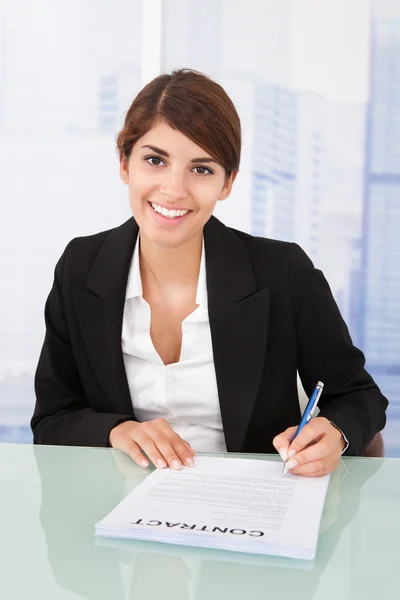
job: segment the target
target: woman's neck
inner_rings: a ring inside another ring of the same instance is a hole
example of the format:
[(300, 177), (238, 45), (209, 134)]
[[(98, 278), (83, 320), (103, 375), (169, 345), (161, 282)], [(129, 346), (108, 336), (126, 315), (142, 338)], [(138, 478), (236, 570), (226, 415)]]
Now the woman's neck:
[(139, 261), (143, 290), (153, 290), (157, 293), (168, 295), (180, 292), (186, 292), (197, 289), (201, 258), (202, 248), (202, 232), (201, 235), (191, 239), (184, 245), (172, 248), (168, 248), (155, 244), (150, 240), (144, 236), (140, 235), (139, 254)]

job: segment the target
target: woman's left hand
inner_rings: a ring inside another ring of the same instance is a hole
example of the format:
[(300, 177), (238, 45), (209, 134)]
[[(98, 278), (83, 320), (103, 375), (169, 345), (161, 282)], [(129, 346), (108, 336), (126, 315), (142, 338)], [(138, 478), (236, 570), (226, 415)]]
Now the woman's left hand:
[(316, 417), (311, 420), (301, 431), (294, 441), (293, 440), (297, 427), (291, 427), (273, 439), (273, 444), (283, 459), (287, 456), (288, 464), (292, 474), (297, 475), (316, 477), (325, 475), (335, 470), (339, 463), (344, 448), (346, 443), (340, 431), (333, 426), (326, 417)]

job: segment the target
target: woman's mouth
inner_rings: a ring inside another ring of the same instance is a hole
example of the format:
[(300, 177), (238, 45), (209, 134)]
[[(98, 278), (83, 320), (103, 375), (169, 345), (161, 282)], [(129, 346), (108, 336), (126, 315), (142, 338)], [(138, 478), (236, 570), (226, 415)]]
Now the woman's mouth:
[(194, 211), (190, 210), (186, 212), (182, 210), (176, 210), (168, 211), (164, 208), (154, 203), (148, 203), (149, 207), (155, 218), (156, 218), (161, 222), (171, 224), (176, 224), (182, 221)]

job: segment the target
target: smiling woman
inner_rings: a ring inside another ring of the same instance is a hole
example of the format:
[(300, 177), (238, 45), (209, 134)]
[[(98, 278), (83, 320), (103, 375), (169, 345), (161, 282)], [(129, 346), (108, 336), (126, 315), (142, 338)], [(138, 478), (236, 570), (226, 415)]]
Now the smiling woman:
[[(139, 465), (177, 468), (193, 465), (194, 452), (277, 452), (291, 459), (287, 466), (295, 474), (319, 477), (335, 469), (343, 452), (362, 455), (374, 435), (384, 427), (387, 401), (364, 368), (365, 358), (354, 346), (325, 279), (298, 245), (254, 236), (226, 226), (212, 215), (216, 203), (228, 198), (239, 168), (241, 144), (240, 121), (235, 107), (221, 86), (201, 73), (185, 69), (155, 78), (134, 99), (117, 140), (121, 180), (127, 185), (133, 217), (117, 228), (70, 241), (56, 267), (54, 283), (45, 307), (46, 335), (35, 377), (36, 405), (31, 424), (35, 443), (112, 446), (129, 454)], [(297, 386), (297, 371), (309, 396), (318, 380), (324, 383), (319, 415), (306, 425), (293, 441), (300, 414)]]
[[(216, 202), (228, 198), (239, 167), (241, 147), (241, 131), (240, 120), (234, 105), (221, 86), (202, 74), (191, 70), (179, 70), (170, 75), (161, 75), (148, 84), (137, 96), (128, 110), (123, 128), (117, 138), (122, 180), (129, 185), (129, 195), (132, 212), (141, 232), (141, 250), (144, 256), (160, 247), (171, 249), (179, 247), (179, 254), (170, 255), (169, 270), (174, 272), (175, 281), (178, 275), (177, 266), (182, 258), (187, 266), (182, 265), (182, 286), (187, 278), (185, 271), (192, 274), (192, 289), (196, 284), (199, 267), (202, 232), (214, 209)], [(163, 258), (152, 256), (154, 283), (160, 283), (163, 272), (164, 288), (170, 280)], [(188, 256), (193, 256), (193, 262), (187, 263)]]
[[(211, 155), (206, 156), (204, 150), (181, 132), (173, 128), (164, 120), (158, 117), (151, 129), (140, 138), (140, 143), (135, 144), (128, 158), (121, 156), (121, 178), (129, 187), (129, 195), (132, 212), (140, 228), (142, 243), (147, 246), (149, 242), (171, 248), (179, 245), (182, 256), (182, 246), (201, 248), (201, 240), (203, 227), (210, 217), (217, 201), (228, 197), (237, 171), (227, 174), (225, 168)], [(149, 148), (158, 154), (148, 155)], [(163, 149), (154, 145), (156, 141)]]

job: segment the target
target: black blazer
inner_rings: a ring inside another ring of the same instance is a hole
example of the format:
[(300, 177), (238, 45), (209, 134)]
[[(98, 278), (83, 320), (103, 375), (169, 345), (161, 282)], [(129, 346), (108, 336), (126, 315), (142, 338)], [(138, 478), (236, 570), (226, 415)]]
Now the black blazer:
[[(299, 423), (300, 415), (296, 376), (298, 369), (305, 392), (310, 395), (317, 381), (322, 380), (326, 385), (319, 404), (321, 414), (339, 426), (350, 442), (347, 454), (360, 455), (374, 436), (386, 423), (385, 411), (388, 402), (364, 367), (364, 355), (354, 345), (324, 277), (298, 245), (254, 236), (225, 226), (213, 215), (204, 227), (209, 317), (222, 422), (228, 452), (276, 453), (272, 443), (273, 436)], [(138, 232), (138, 224), (131, 218), (119, 227), (93, 235), (72, 239), (56, 265), (53, 285), (45, 306), (46, 333), (35, 376), (36, 405), (31, 423), (35, 443), (89, 446), (107, 446), (110, 429), (124, 420), (135, 419), (125, 371), (121, 346), (121, 332), (127, 277)]]

